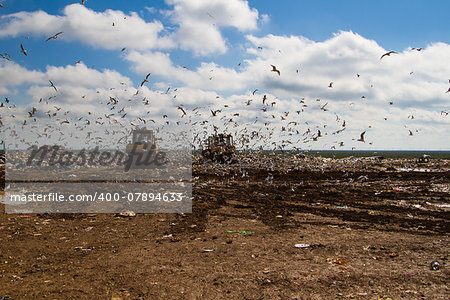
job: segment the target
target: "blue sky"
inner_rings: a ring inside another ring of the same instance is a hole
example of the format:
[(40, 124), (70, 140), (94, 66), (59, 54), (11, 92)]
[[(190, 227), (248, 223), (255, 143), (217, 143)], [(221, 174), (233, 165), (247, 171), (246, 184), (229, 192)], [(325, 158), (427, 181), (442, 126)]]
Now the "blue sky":
[[(80, 1), (61, 1), (3, 0), (1, 11), (0, 28), (1, 52), (11, 54), (11, 60), (1, 59), (1, 77), (9, 76), (0, 86), (0, 96), (15, 100), (17, 115), (25, 112), (24, 118), (15, 118), (7, 129), (15, 128), (26, 116), (26, 110), (37, 105), (36, 99), (54, 96), (47, 83), (50, 78), (61, 87), (56, 101), (77, 107), (75, 119), (83, 118), (83, 114), (97, 104), (100, 112), (104, 101), (96, 91), (103, 89), (115, 97), (134, 99), (130, 93), (139, 90), (143, 97), (154, 98), (155, 113), (168, 109), (167, 101), (170, 97), (173, 108), (172, 115), (177, 119), (177, 105), (191, 110), (198, 106), (205, 107), (204, 115), (214, 108), (224, 110), (223, 115), (242, 120), (233, 130), (236, 135), (251, 124), (257, 124), (250, 131), (257, 131), (266, 138), (264, 143), (288, 139), (299, 148), (327, 149), (334, 147), (345, 149), (449, 149), (450, 144), (438, 137), (447, 132), (450, 93), (445, 93), (450, 85), (450, 68), (441, 63), (449, 59), (450, 20), (445, 16), (450, 9), (450, 1), (292, 1), (269, 1), (217, 0), (198, 3), (194, 0), (128, 1), (109, 1), (87, 0), (83, 7)], [(123, 120), (133, 123), (142, 111), (136, 104)], [(367, 131), (370, 143), (354, 142), (362, 131)], [(266, 108), (259, 98), (265, 95), (277, 104)], [(190, 117), (192, 122), (204, 120), (211, 117), (194, 113)], [(344, 117), (348, 125), (345, 132), (335, 134)], [(399, 135), (384, 136), (389, 127), (398, 129)], [(152, 79), (141, 88), (140, 83), (149, 71)], [(278, 78), (271, 72), (272, 63), (282, 71)], [(45, 43), (45, 39), (60, 31), (64, 32), (56, 39)], [(87, 102), (79, 102), (74, 91), (80, 90)], [(232, 131), (227, 123), (213, 125), (227, 131)], [(380, 60), (381, 55), (391, 50), (399, 52)], [(103, 81), (111, 86), (93, 86), (90, 82)], [(304, 109), (294, 119), (293, 114), (283, 117), (287, 111), (295, 112)], [(26, 57), (19, 51), (21, 42), (28, 53)], [(303, 97), (308, 104), (303, 107), (297, 105)], [(295, 129), (290, 121), (304, 125)], [(226, 108), (217, 98), (230, 103)], [(244, 105), (253, 97), (254, 105)], [(192, 128), (209, 132), (212, 128)], [(329, 125), (331, 117), (337, 124)], [(317, 137), (319, 129), (324, 136)], [(424, 49), (417, 52), (412, 47)], [(327, 102), (326, 109), (319, 109)]]

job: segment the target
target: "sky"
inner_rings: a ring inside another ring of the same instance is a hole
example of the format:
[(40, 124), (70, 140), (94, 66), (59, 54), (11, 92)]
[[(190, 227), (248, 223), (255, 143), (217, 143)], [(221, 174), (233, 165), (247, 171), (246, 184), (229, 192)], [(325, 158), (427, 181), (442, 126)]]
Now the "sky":
[(232, 133), (240, 149), (253, 149), (420, 150), (450, 150), (450, 103), (450, 22), (445, 14), (450, 10), (450, 1), (355, 1), (351, 0), (331, 1), (267, 1), (219, 0), (101, 1), (97, 0), (75, 1), (0, 0), (0, 87), (2, 138), (7, 147), (25, 147), (47, 143), (58, 143), (66, 145), (116, 145), (123, 148), (129, 139), (130, 130), (144, 125), (158, 132), (186, 130), (190, 132), (194, 146), (214, 131)]

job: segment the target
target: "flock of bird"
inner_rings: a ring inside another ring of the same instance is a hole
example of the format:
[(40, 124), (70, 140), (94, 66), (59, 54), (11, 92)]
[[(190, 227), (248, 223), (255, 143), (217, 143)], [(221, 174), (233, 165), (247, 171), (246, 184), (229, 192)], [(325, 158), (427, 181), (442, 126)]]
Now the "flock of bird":
[[(71, 139), (88, 146), (117, 145), (121, 147), (130, 140), (130, 133), (133, 129), (148, 125), (157, 131), (157, 136), (173, 126), (183, 127), (190, 126), (194, 134), (190, 145), (195, 148), (200, 146), (207, 136), (213, 132), (225, 132), (233, 134), (238, 148), (245, 149), (263, 149), (280, 150), (289, 149), (300, 150), (307, 144), (327, 135), (337, 136), (347, 129), (347, 123), (342, 117), (329, 111), (328, 102), (324, 103), (319, 99), (308, 100), (304, 98), (297, 99), (297, 109), (280, 113), (277, 106), (281, 100), (268, 94), (258, 94), (258, 88), (239, 104), (223, 103), (218, 95), (213, 100), (212, 104), (201, 106), (183, 105), (177, 97), (178, 88), (158, 92), (163, 96), (172, 98), (173, 110), (181, 112), (177, 116), (173, 111), (158, 117), (152, 111), (152, 100), (138, 95), (143, 90), (144, 85), (150, 81), (150, 71), (128, 99), (119, 98), (114, 91), (118, 86), (124, 86), (121, 92), (130, 91), (122, 81), (115, 87), (107, 89), (97, 89), (95, 99), (90, 98), (89, 101), (98, 101), (99, 108), (84, 115), (63, 105), (57, 100), (60, 91), (51, 79), (47, 79), (54, 91), (53, 95), (40, 99), (35, 105), (31, 105), (23, 117), (13, 112), (17, 107), (7, 98), (1, 102), (0, 107), (11, 111), (7, 125), (0, 120), (0, 128), (16, 141), (16, 148), (21, 144), (29, 146), (49, 141), (68, 146)], [(314, 125), (312, 120), (300, 122), (301, 116), (306, 110), (323, 112), (328, 114), (326, 118), (335, 115), (335, 124)], [(345, 141), (337, 140), (328, 146), (333, 149), (345, 146)], [(270, 65), (269, 71), (281, 77), (281, 71), (276, 65)], [(353, 141), (365, 143), (366, 129)], [(56, 39), (64, 33), (59, 31), (45, 40), (45, 42)], [(398, 52), (390, 51), (381, 55), (380, 60)], [(9, 53), (2, 53), (0, 58), (11, 61)], [(21, 42), (20, 50), (26, 57), (28, 53)], [(335, 82), (329, 82), (328, 88), (332, 89)], [(243, 109), (248, 109), (252, 107), (251, 112), (243, 113)], [(29, 138), (30, 133), (36, 135), (34, 140)], [(140, 115), (136, 116), (135, 109), (139, 109)], [(442, 111), (440, 115), (448, 115), (447, 111)], [(22, 136), (23, 132), (28, 132), (28, 137)], [(388, 105), (394, 105), (393, 101), (388, 101)], [(88, 100), (85, 95), (81, 95), (82, 99)], [(422, 47), (411, 50), (421, 51)], [(356, 74), (356, 78), (360, 78), (361, 74)], [(334, 128), (329, 133), (327, 128)], [(409, 136), (414, 134), (409, 130)], [(174, 133), (171, 138), (177, 138)], [(3, 110), (1, 115), (6, 116)], [(70, 130), (67, 126), (73, 126)], [(125, 51), (125, 46), (121, 51)], [(364, 95), (360, 98), (365, 99)]]

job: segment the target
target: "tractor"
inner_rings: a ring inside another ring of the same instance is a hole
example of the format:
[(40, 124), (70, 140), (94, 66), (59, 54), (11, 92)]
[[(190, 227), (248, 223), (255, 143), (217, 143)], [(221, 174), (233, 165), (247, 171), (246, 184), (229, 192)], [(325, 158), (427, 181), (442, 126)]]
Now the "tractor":
[(126, 146), (126, 151), (128, 155), (131, 155), (132, 162), (131, 166), (133, 169), (138, 168), (146, 168), (147, 166), (146, 164), (138, 163), (136, 162), (141, 162), (146, 159), (147, 156), (156, 157), (158, 154), (158, 148), (155, 142), (155, 138), (153, 130), (149, 130), (145, 128), (139, 128), (132, 131), (132, 142)]
[(202, 144), (202, 156), (207, 159), (211, 159), (213, 161), (223, 163), (231, 161), (236, 152), (236, 149), (234, 145), (232, 136), (229, 134), (215, 134), (208, 137)]

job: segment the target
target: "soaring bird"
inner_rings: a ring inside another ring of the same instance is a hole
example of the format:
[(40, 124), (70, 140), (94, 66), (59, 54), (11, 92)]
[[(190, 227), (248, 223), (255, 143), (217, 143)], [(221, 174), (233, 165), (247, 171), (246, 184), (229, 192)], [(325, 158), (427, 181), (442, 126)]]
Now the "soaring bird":
[(271, 65), (272, 66), (272, 70), (270, 71), (275, 72), (279, 75), (280, 75), (280, 71), (275, 67), (277, 66)]
[(57, 92), (58, 91), (56, 87), (50, 79), (49, 81), (51, 85), (55, 90)]
[(383, 57), (387, 56), (390, 56), (392, 54), (396, 54), (398, 53), (394, 51), (390, 51), (384, 54), (380, 57), (380, 61)]
[(409, 135), (412, 136), (413, 136), (413, 134), (411, 130), (409, 130)]
[(145, 83), (146, 82), (148, 82), (148, 79), (151, 74), (152, 73), (148, 73), (145, 78), (142, 82), (140, 86), (142, 87)]
[(24, 48), (22, 44), (20, 44), (20, 46), (22, 53), (26, 56), (27, 56), (27, 52)]
[(57, 33), (52, 36), (48, 38), (47, 38), (46, 42), (52, 39), (56, 39), (58, 36), (59, 35), (63, 33), (64, 32), (59, 32)]
[(450, 88), (445, 92), (448, 93), (450, 92)]
[(181, 117), (182, 118), (185, 114), (186, 116), (186, 113), (184, 109), (180, 106), (177, 106), (177, 109), (181, 110), (183, 114)]
[(330, 88), (334, 87), (333, 86), (333, 83), (335, 82), (330, 82), (328, 86)]
[(367, 131), (365, 131), (361, 133), (360, 138), (356, 141), (365, 142), (364, 137), (364, 136), (366, 132)]

